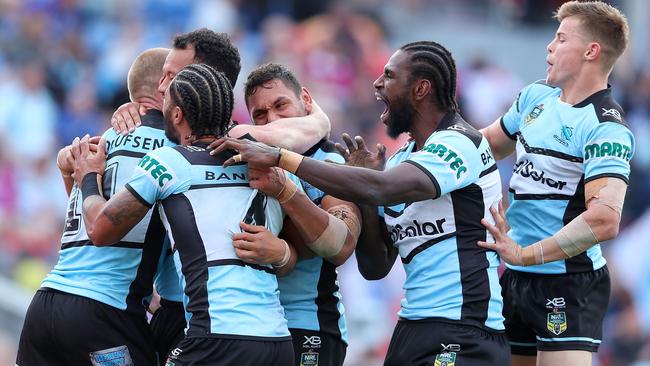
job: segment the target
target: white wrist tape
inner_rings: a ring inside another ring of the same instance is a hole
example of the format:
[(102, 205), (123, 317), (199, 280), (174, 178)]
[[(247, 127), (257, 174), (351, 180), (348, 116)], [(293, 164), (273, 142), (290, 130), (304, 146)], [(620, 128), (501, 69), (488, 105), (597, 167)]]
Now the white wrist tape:
[(599, 242), (589, 225), (584, 219), (582, 215), (579, 215), (556, 233), (552, 236), (557, 242), (560, 248), (569, 258), (577, 255), (585, 251)]
[(288, 244), (285, 240), (281, 240), (284, 242), (284, 249), (285, 249), (283, 257), (281, 261), (276, 263), (271, 264), (274, 268), (278, 268), (283, 267), (289, 262), (291, 255), (291, 251)]
[(313, 251), (313, 252), (322, 257), (327, 258), (337, 255), (343, 247), (348, 233), (348, 226), (341, 220), (336, 218), (330, 214), (328, 214), (329, 221), (327, 227), (315, 241), (306, 245)]

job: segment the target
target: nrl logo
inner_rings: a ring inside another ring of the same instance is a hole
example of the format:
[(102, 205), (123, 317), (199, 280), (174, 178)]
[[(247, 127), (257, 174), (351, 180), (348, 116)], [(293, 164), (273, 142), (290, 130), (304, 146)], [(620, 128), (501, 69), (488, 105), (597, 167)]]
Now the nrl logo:
[(531, 112), (525, 117), (524, 122), (524, 126), (526, 126), (530, 124), (543, 112), (544, 108), (544, 104), (540, 104), (535, 106)]
[(552, 334), (559, 335), (567, 330), (567, 320), (565, 312), (553, 312), (547, 314), (547, 328)]
[(434, 362), (434, 366), (455, 366), (456, 356), (457, 356), (456, 352), (442, 352), (444, 353), (437, 354)]

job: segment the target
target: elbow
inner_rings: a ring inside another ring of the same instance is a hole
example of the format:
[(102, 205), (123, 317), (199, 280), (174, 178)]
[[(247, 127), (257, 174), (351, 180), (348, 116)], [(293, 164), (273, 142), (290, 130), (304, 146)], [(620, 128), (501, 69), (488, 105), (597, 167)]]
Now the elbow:
[(601, 232), (598, 238), (600, 242), (610, 240), (615, 238), (618, 236), (620, 223), (618, 219), (614, 220), (610, 219), (603, 223)]
[(599, 242), (607, 241), (615, 238), (619, 234), (620, 217), (618, 213), (608, 207), (604, 207), (600, 205), (590, 208), (587, 212), (591, 211), (594, 213), (589, 215), (589, 218), (584, 218), (589, 222), (593, 232)]
[(108, 233), (104, 233), (92, 226), (87, 228), (87, 234), (89, 238), (93, 245), (98, 247), (107, 246), (115, 243), (118, 241), (108, 235)]

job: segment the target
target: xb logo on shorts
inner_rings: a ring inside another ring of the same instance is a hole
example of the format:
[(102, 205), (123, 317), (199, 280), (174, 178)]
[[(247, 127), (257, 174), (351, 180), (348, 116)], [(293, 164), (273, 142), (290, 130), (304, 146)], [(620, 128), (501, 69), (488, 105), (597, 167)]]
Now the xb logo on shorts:
[(558, 297), (551, 299), (546, 299), (546, 308), (552, 309), (552, 313), (547, 313), (547, 328), (552, 334), (559, 335), (567, 330), (567, 321), (566, 312), (558, 310), (566, 308), (566, 303), (564, 297)]
[(321, 346), (321, 338), (318, 336), (313, 335), (315, 336), (304, 336), (305, 340), (303, 343), (303, 348), (320, 348)]

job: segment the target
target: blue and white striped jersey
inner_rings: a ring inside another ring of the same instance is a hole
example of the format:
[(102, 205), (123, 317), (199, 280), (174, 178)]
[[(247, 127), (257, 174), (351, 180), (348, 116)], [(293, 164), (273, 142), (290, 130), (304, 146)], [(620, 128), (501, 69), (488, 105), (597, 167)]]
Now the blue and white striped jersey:
[[(303, 329), (322, 332), (336, 337), (347, 343), (347, 331), (344, 314), (344, 307), (341, 301), (337, 276), (336, 266), (321, 257), (317, 256), (309, 259), (299, 259), (294, 269), (289, 275), (279, 278), (280, 298), (290, 328)], [(336, 152), (333, 143), (327, 140), (323, 140), (303, 155), (322, 161), (328, 160), (338, 163), (344, 163), (343, 157)], [(303, 190), (315, 204), (319, 205), (324, 195), (322, 191), (301, 179)]]
[[(599, 91), (576, 105), (565, 104), (559, 98), (562, 89), (551, 87), (541, 81), (524, 87), (509, 110), (501, 119), (501, 125), (505, 133), (516, 142), (516, 162), (510, 184), (510, 206), (506, 214), (511, 228), (509, 235), (522, 246), (527, 246), (554, 234), (585, 210), (584, 183), (601, 177), (616, 177), (628, 182), (630, 171), (630, 160), (634, 151), (634, 137), (626, 126), (622, 109), (613, 99), (609, 88)], [(602, 255), (600, 245), (595, 245), (583, 253), (572, 258), (529, 267), (507, 266), (515, 270), (527, 272), (552, 274), (573, 273), (597, 270), (605, 265), (606, 261)]]
[[(161, 253), (165, 251), (165, 231), (159, 216), (150, 210), (142, 221), (138, 224), (118, 243), (103, 247), (96, 247), (89, 241), (81, 212), (82, 199), (80, 190), (75, 184), (69, 197), (68, 210), (61, 242), (58, 262), (44, 280), (42, 286), (93, 299), (122, 310), (144, 315), (143, 300), (151, 296), (153, 280)], [(162, 113), (156, 110), (150, 110), (142, 117), (143, 125), (127, 136), (120, 135), (109, 129), (102, 135), (107, 141), (107, 157), (106, 168), (103, 178), (103, 196), (108, 199), (125, 185), (141, 158), (150, 151), (159, 147), (175, 145), (165, 137)]]
[(191, 146), (165, 147), (149, 153), (140, 162), (126, 188), (148, 206), (159, 203), (161, 216), (174, 250), (174, 258), (184, 290), (183, 300), (187, 321), (186, 336), (191, 337), (208, 337), (260, 339), (288, 339), (290, 335), (279, 298), (278, 284), (272, 266), (247, 264), (237, 257), (232, 242), (232, 233), (241, 231), (239, 223), (244, 221), (254, 225), (263, 225), (276, 236), (282, 228), (284, 214), (278, 202), (249, 187), (247, 165), (241, 164), (225, 167), (221, 164), (231, 155), (211, 156), (204, 145), (195, 144)]
[(415, 141), (410, 141), (387, 161), (386, 170), (402, 163), (411, 164), (420, 169), (431, 179), (440, 195), (423, 201), (402, 203), (388, 207), (380, 207), (379, 213), (384, 219), (393, 244), (398, 250), (406, 272), (405, 293), (399, 316), (406, 319), (443, 318), (492, 330), (503, 330), (502, 300), (497, 271), (499, 259), (496, 253), (479, 247), (477, 241), (494, 240), (480, 222), (483, 217), (490, 218), (489, 208), (497, 204), (501, 198), (501, 187), (499, 174), (487, 140), (475, 129), (464, 121), (459, 114), (448, 113), (420, 150), (415, 151)]

